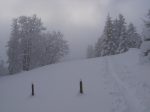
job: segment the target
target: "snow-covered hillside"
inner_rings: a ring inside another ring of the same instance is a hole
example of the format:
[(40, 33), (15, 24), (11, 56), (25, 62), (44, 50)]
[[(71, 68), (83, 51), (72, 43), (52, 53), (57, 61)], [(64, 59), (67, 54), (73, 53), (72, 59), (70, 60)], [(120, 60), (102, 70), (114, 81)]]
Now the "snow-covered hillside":
[[(150, 112), (150, 65), (141, 65), (139, 62), (139, 51), (136, 49), (131, 49), (129, 52), (122, 54), (114, 56), (98, 58), (95, 58), (87, 60), (78, 61), (55, 64), (36, 69), (28, 72), (23, 72), (19, 74), (0, 78), (0, 112)], [(83, 82), (84, 95), (79, 94), (79, 82), (82, 78)], [(34, 83), (35, 87), (35, 96), (31, 96), (31, 84)]]

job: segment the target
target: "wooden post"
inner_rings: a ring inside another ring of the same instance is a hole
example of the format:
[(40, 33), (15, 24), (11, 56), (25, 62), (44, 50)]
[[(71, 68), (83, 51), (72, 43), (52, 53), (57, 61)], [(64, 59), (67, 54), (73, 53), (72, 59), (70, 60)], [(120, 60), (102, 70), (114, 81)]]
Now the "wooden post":
[(34, 96), (35, 95), (34, 90), (34, 84), (32, 82), (32, 96)]
[(80, 94), (83, 94), (83, 84), (81, 79), (80, 82)]

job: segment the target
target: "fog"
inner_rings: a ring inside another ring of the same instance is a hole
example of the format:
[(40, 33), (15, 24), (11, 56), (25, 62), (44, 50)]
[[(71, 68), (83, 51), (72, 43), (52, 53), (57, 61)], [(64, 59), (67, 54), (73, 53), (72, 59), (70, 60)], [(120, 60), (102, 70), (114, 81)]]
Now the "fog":
[(143, 25), (143, 20), (148, 11), (150, 2), (150, 0), (5, 0), (3, 1), (1, 0), (0, 7), (0, 58), (7, 60), (6, 53), (6, 44), (10, 37), (10, 30), (13, 17), (14, 18), (24, 15), (29, 16), (33, 16), (31, 15), (35, 14), (42, 19), (43, 24), (47, 27), (49, 31), (54, 31), (52, 30), (60, 31), (64, 34), (64, 38), (67, 40), (70, 47), (70, 52), (68, 56), (67, 55), (66, 60), (79, 59), (85, 58), (86, 54), (86, 49), (89, 44), (94, 44), (100, 36), (104, 26), (106, 17), (108, 13), (112, 16), (110, 17), (116, 18), (119, 13), (123, 14), (125, 16), (127, 23), (132, 22), (133, 22), (135, 26), (137, 26), (139, 33), (141, 33)]

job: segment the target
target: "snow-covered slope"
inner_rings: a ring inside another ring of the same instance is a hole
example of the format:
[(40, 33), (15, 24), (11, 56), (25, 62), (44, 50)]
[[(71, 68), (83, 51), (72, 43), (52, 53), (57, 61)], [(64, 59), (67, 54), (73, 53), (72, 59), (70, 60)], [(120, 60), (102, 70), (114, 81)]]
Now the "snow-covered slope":
[[(19, 74), (0, 78), (0, 112), (150, 112), (150, 74), (150, 65), (140, 65), (139, 61), (139, 52), (137, 49), (133, 49), (126, 53), (114, 56), (98, 58), (86, 60), (70, 62), (63, 63), (47, 66), (40, 68), (27, 72), (23, 72)], [(82, 78), (83, 82), (84, 95), (79, 94), (79, 82)], [(35, 96), (31, 96), (31, 84), (34, 83), (35, 87)]]

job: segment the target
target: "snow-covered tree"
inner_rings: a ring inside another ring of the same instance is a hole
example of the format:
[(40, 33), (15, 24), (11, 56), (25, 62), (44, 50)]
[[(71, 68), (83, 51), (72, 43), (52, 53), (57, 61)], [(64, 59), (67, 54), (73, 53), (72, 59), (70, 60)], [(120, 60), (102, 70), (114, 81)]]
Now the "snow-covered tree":
[(146, 20), (144, 21), (146, 28), (150, 28), (150, 11), (149, 9)]
[(107, 22), (106, 20), (104, 31), (101, 37), (96, 44), (95, 48), (96, 56), (104, 56), (113, 54), (113, 46), (112, 48), (113, 44), (113, 40), (112, 42), (113, 36), (113, 26), (112, 21), (110, 16), (108, 14), (107, 18)]
[(125, 19), (123, 15), (119, 14), (119, 15), (118, 19), (112, 20), (110, 16), (107, 17), (107, 20), (105, 24), (104, 31), (102, 35), (98, 40), (95, 46), (95, 56), (97, 57), (101, 56), (112, 55), (122, 53), (128, 51), (129, 48), (139, 48), (141, 44), (141, 40), (140, 36), (136, 31), (136, 29), (133, 24), (130, 24), (127, 30)]
[(145, 25), (144, 32), (143, 30), (144, 39), (143, 44), (142, 42), (141, 49), (142, 53), (141, 54), (143, 59), (145, 60), (149, 60), (150, 62), (150, 9), (149, 12), (148, 12), (146, 20), (144, 21)]
[(63, 37), (62, 33), (61, 32), (57, 32), (53, 31), (55, 32), (45, 34), (45, 40), (46, 38), (45, 45), (45, 51), (44, 55), (45, 55), (43, 60), (45, 60), (44, 63), (45, 65), (55, 63), (57, 62), (68, 53), (69, 48), (67, 43), (68, 42), (64, 40)]
[(32, 38), (32, 44), (31, 55), (30, 59), (31, 57), (30, 65), (30, 69), (36, 68), (42, 66), (43, 66), (43, 62), (42, 61), (44, 60), (42, 60), (45, 55), (44, 53), (45, 45), (45, 41), (46, 41), (44, 37), (41, 35), (37, 35), (36, 38)]
[(130, 48), (140, 48), (142, 41), (140, 36), (137, 32), (135, 27), (131, 22), (128, 26), (127, 33), (127, 37), (128, 39), (127, 44), (129, 45), (126, 45)]
[[(33, 68), (32, 63), (33, 60), (31, 59), (34, 59), (39, 56), (37, 54), (35, 57), (35, 49), (37, 53), (38, 52), (36, 48), (38, 47), (37, 42), (39, 36), (40, 38), (41, 31), (45, 29), (44, 28), (42, 24), (41, 19), (37, 18), (37, 16), (35, 15), (31, 16), (33, 17), (21, 16), (13, 20), (12, 28), (11, 37), (8, 43), (8, 59), (9, 67), (8, 67), (10, 74), (13, 74), (18, 72), (22, 70), (31, 70), (29, 69)], [(35, 46), (36, 43), (36, 47)]]
[(118, 36), (119, 42), (118, 51), (116, 52), (121, 53), (126, 52), (129, 48), (127, 44), (127, 40), (128, 42), (127, 37), (127, 31), (125, 19), (123, 15), (119, 14), (118, 25), (119, 33), (118, 31)]
[[(22, 53), (23, 53), (22, 55), (23, 57), (22, 62), (23, 66), (23, 70), (27, 70), (27, 71), (31, 69), (31, 60), (33, 59), (31, 59), (35, 52), (34, 50), (36, 50), (32, 47), (34, 47), (34, 43), (37, 43), (35, 42), (39, 39), (37, 39), (40, 35), (41, 33), (44, 29), (43, 25), (41, 21), (42, 20), (36, 17), (38, 16), (34, 15), (32, 17), (28, 17), (24, 16), (19, 17), (18, 22), (18, 24), (20, 27), (19, 31), (20, 30), (21, 45)], [(34, 56), (33, 58), (35, 58)]]
[(94, 55), (95, 53), (95, 57), (100, 57), (101, 56), (101, 52), (103, 48), (102, 45), (103, 47), (103, 36), (101, 36), (98, 40), (96, 44), (95, 43), (95, 48), (94, 53), (95, 51)]
[(91, 58), (95, 57), (95, 54), (94, 49), (92, 45), (88, 45), (87, 50), (87, 58)]
[(108, 15), (106, 23), (104, 30), (104, 32), (103, 37), (104, 35), (103, 39), (104, 37), (103, 43), (104, 43), (102, 52), (102, 56), (111, 55), (113, 52), (112, 45), (113, 47), (113, 40), (112, 42), (113, 38), (113, 26), (111, 17)]
[(120, 53), (119, 48), (120, 43), (121, 41), (120, 37), (121, 35), (120, 30), (121, 32), (120, 28), (120, 24), (118, 23), (120, 23), (118, 19), (114, 19), (116, 20), (113, 20), (113, 40), (112, 40), (114, 44), (113, 46), (114, 52), (114, 54), (119, 54)]
[(67, 41), (64, 40), (63, 37), (62, 33), (58, 32), (48, 33), (42, 32), (46, 29), (43, 25), (40, 18), (39, 18), (35, 15), (34, 15), (30, 17), (25, 16), (21, 16), (13, 20), (12, 28), (11, 37), (8, 43), (8, 61), (9, 67), (8, 67), (10, 75), (11, 74), (13, 74), (19, 72), (23, 70), (27, 71), (31, 69), (49, 64), (55, 63), (61, 59), (64, 55), (68, 53), (68, 46)]
[(116, 19), (116, 20), (113, 21), (109, 15), (107, 18), (107, 20), (105, 26), (104, 31), (101, 37), (102, 38), (99, 38), (97, 43), (96, 44), (95, 48), (96, 56), (101, 56), (112, 55), (116, 54), (120, 52), (119, 49), (120, 44), (121, 40), (120, 37), (121, 39), (121, 29), (120, 31), (121, 24), (120, 26), (121, 21)]
[(8, 57), (8, 61), (9, 67), (8, 65), (9, 74), (13, 74), (21, 71), (22, 69), (22, 58), (20, 44), (21, 44), (20, 37), (19, 27), (18, 23), (18, 19), (14, 19), (12, 24), (12, 28), (10, 40), (8, 42), (8, 46), (7, 44), (8, 49), (7, 53)]

